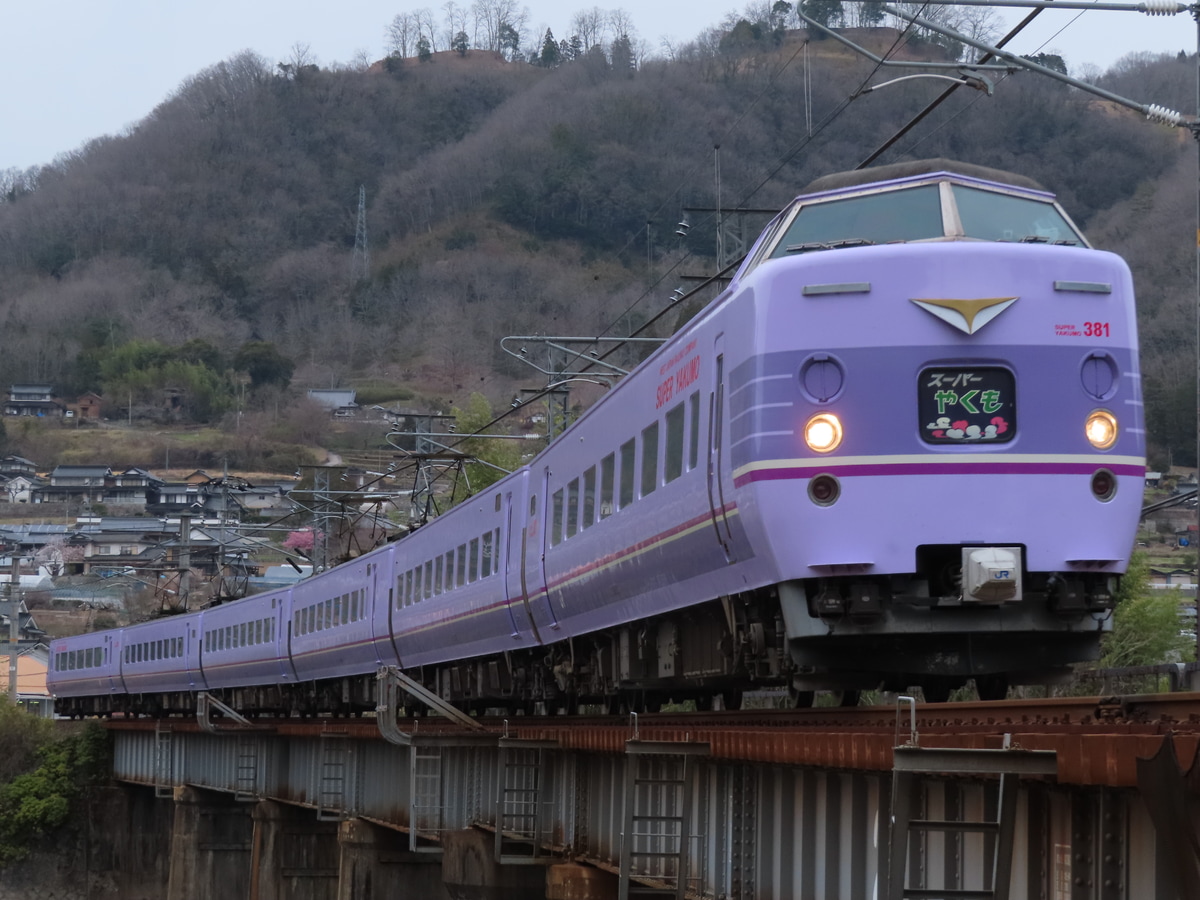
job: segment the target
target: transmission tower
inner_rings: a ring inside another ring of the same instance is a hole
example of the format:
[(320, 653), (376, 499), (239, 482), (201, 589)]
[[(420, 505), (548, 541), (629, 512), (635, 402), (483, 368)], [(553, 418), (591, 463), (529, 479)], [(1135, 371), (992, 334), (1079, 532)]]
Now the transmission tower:
[(352, 282), (368, 280), (370, 271), (368, 243), (366, 224), (365, 186), (360, 185), (355, 242), (352, 260), (351, 272)]

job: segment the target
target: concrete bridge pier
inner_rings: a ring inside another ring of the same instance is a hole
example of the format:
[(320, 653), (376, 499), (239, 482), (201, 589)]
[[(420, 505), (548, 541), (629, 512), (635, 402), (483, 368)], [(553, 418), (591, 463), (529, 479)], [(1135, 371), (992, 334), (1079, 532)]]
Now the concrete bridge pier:
[(495, 835), (480, 830), (467, 829), (443, 833), (442, 879), (451, 900), (510, 900), (515, 897), (528, 898), (542, 898), (546, 896), (546, 867), (550, 860), (544, 863), (502, 865), (495, 860)]
[(247, 804), (236, 803), (230, 794), (177, 785), (174, 789), (174, 808), (168, 882), (166, 900), (205, 900), (209, 898), (247, 896), (251, 877), (251, 841), (253, 825)]
[(441, 859), (427, 854), (415, 854), (408, 850), (408, 838), (403, 833), (359, 819), (350, 819), (340, 823), (338, 834), (340, 854), (337, 900), (383, 900), (404, 896), (422, 897), (428, 900), (449, 900), (449, 895), (442, 883)]
[(319, 820), (311, 809), (265, 800), (253, 806), (253, 833), (248, 892), (240, 895), (255, 900), (333, 900), (338, 897), (339, 861), (338, 822)]

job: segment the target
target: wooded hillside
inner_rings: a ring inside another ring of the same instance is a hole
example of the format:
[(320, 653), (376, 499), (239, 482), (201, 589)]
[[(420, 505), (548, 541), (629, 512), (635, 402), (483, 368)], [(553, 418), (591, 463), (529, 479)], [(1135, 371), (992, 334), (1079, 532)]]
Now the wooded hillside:
[[(916, 80), (860, 95), (873, 66), (830, 41), (809, 40), (804, 30), (726, 31), (638, 64), (611, 46), (544, 66), (471, 49), (392, 58), (364, 69), (282, 66), (246, 52), (199, 72), (124, 136), (97, 140), (41, 169), (0, 174), (0, 324), (6, 339), (0, 359), (0, 388), (12, 382), (52, 382), (63, 397), (91, 389), (152, 415), (163, 387), (186, 390), (189, 418), (214, 421), (240, 401), (279, 404), (299, 388), (381, 383), (464, 406), (472, 390), (507, 404), (516, 385), (535, 380), (498, 349), (505, 334), (625, 333), (666, 305), (682, 274), (716, 270), (712, 218), (696, 217), (686, 241), (674, 234), (684, 206), (778, 208), (816, 176), (853, 167), (944, 88), (944, 82)], [(1186, 464), (1195, 459), (1195, 149), (1189, 137), (1040, 76), (1024, 73), (998, 79), (993, 96), (963, 88), (879, 162), (944, 155), (1031, 176), (1055, 192), (1097, 245), (1126, 255), (1138, 281), (1153, 463)], [(1102, 77), (1106, 88), (1144, 102), (1185, 110), (1194, 99), (1195, 59), (1131, 57)], [(367, 278), (356, 278), (352, 267), (360, 186), (365, 187), (370, 263)], [(856, 29), (879, 53), (893, 46), (898, 31)], [(901, 52), (945, 57), (945, 48), (917, 43)]]

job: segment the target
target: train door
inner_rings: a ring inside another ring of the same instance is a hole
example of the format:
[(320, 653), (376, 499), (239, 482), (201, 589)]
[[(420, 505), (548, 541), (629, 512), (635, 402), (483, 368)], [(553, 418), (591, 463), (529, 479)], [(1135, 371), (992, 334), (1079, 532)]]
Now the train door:
[(713, 382), (709, 396), (707, 487), (711, 516), (714, 530), (728, 563), (733, 561), (732, 538), (727, 517), (726, 482), (728, 459), (725, 434), (727, 398), (724, 347), (724, 336), (722, 332), (715, 340), (714, 353)]
[[(544, 607), (548, 615), (550, 628), (558, 628), (556, 616), (550, 601), (546, 577), (545, 556), (547, 541), (549, 506), (549, 484), (550, 470), (547, 466), (543, 471), (539, 486), (531, 479), (528, 513), (523, 534), (522, 549), (523, 588), (531, 621), (535, 621), (534, 608)], [(542, 599), (536, 602), (530, 599), (539, 594)], [(541, 638), (535, 631), (535, 637), (541, 644)]]
[(284, 681), (290, 680), (294, 683), (299, 681), (292, 656), (293, 630), (294, 617), (293, 613), (294, 601), (293, 591), (289, 590), (277, 598), (278, 602), (276, 609), (277, 645), (277, 655), (280, 662), (281, 676)]
[(524, 590), (514, 591), (510, 582), (511, 568), (511, 549), (514, 519), (513, 510), (513, 496), (511, 491), (506, 491), (503, 496), (503, 517), (502, 521), (503, 537), (502, 546), (496, 548), (496, 553), (500, 555), (500, 563), (505, 595), (505, 604), (509, 614), (512, 637), (517, 638), (520, 632), (517, 622), (518, 614), (522, 618), (529, 617), (530, 625), (536, 629), (531, 616), (527, 611), (521, 612), (514, 609), (517, 599), (527, 602)]
[(103, 657), (105, 669), (108, 674), (109, 689), (112, 694), (121, 693), (120, 664), (118, 657), (120, 650), (120, 641), (114, 642), (111, 634), (106, 634), (104, 638), (104, 653)]
[(393, 665), (403, 668), (395, 638), (395, 615), (400, 601), (398, 584), (396, 580), (395, 548), (391, 547), (385, 552), (376, 556), (373, 563), (368, 564), (368, 586), (365, 599), (367, 606), (366, 614), (376, 666)]
[[(196, 619), (185, 626), (184, 647), (184, 653), (183, 658), (190, 689), (194, 691), (198, 689), (196, 682), (197, 668), (194, 661), (198, 655), (199, 649), (197, 637)], [(204, 689), (204, 685), (200, 685), (199, 689)]]

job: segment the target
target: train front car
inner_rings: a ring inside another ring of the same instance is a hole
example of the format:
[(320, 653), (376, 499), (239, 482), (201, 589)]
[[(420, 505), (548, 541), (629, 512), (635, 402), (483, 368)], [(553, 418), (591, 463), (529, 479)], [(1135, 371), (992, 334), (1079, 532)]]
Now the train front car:
[(751, 506), (778, 568), (783, 619), (799, 688), (922, 686), (931, 700), (974, 678), (983, 698), (1002, 696), (1008, 684), (1044, 681), (1064, 672), (1071, 663), (1096, 657), (1133, 544), (1144, 484), (1144, 436), (1131, 276), (1120, 257), (1093, 249), (1048, 194), (1015, 176), (940, 162), (886, 181), (859, 172), (823, 179), (772, 223), (738, 276), (754, 293), (757, 356), (730, 374), (732, 464), (740, 503)]

